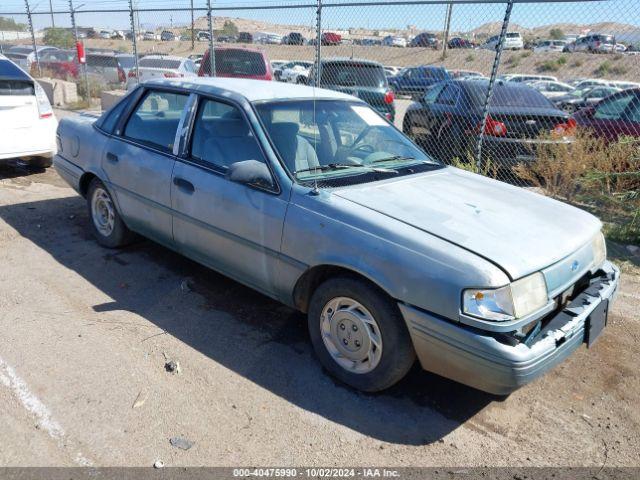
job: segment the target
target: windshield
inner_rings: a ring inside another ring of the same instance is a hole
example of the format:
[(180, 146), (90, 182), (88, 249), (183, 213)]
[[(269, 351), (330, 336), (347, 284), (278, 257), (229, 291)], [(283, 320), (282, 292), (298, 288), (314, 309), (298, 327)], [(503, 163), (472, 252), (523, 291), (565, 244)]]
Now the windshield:
[(339, 63), (326, 63), (322, 65), (321, 84), (324, 86), (330, 86), (334, 85), (341, 86), (351, 86), (374, 87), (379, 88), (387, 86), (387, 80), (384, 70), (381, 65), (362, 63), (341, 62)]
[(396, 174), (398, 169), (408, 168), (412, 165), (428, 163), (433, 166), (441, 165), (429, 157), (371, 108), (363, 103), (339, 100), (301, 100), (257, 104), (256, 109), (265, 128), (285, 167), (294, 178), (300, 182), (358, 175), (365, 173), (378, 172)]

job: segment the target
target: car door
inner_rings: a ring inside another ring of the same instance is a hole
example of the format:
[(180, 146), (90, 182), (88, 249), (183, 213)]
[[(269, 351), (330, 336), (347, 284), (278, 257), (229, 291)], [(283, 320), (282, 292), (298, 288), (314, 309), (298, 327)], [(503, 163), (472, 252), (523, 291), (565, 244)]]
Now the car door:
[(182, 161), (176, 162), (171, 188), (172, 205), (174, 212), (173, 227), (176, 244), (184, 254), (227, 275), (266, 293), (274, 293), (282, 230), (287, 204), (274, 180), (271, 185), (247, 185), (230, 181), (227, 177), (230, 164), (250, 160), (268, 165), (265, 155), (244, 114), (238, 106), (223, 100), (201, 97), (195, 113), (190, 141)]
[(621, 135), (637, 135), (637, 123), (634, 128), (634, 123), (629, 121), (633, 113), (633, 107), (638, 103), (638, 96), (633, 92), (620, 92), (609, 97), (599, 103), (593, 111), (589, 125), (597, 135), (606, 138), (607, 140), (614, 141)]
[(432, 109), (436, 99), (444, 87), (444, 84), (436, 84), (427, 90), (424, 96), (421, 100), (421, 108), (416, 111), (411, 117), (411, 129), (410, 134), (417, 140), (428, 143), (432, 140), (431, 129), (433, 122), (433, 114)]
[(175, 159), (173, 152), (176, 135), (189, 94), (162, 90), (148, 89), (142, 95), (125, 122), (118, 126), (115, 133), (108, 142), (103, 155), (102, 166), (126, 223), (132, 229), (161, 243), (171, 245), (173, 240), (171, 206), (171, 177)]

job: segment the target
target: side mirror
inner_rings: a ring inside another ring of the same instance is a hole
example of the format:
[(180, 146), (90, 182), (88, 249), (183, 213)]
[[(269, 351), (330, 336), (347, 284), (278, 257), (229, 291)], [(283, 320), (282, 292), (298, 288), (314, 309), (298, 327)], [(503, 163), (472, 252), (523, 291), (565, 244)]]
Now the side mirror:
[(226, 175), (227, 178), (233, 182), (265, 188), (273, 188), (274, 184), (270, 170), (265, 163), (255, 160), (238, 161), (230, 165)]

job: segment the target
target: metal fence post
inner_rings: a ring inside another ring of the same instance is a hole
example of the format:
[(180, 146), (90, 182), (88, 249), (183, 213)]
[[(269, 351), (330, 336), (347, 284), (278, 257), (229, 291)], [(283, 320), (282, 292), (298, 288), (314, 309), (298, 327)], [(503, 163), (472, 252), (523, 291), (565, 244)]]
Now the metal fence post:
[(216, 74), (215, 55), (214, 48), (213, 25), (212, 13), (211, 6), (211, 0), (207, 0), (207, 14), (209, 37), (209, 58), (210, 76), (215, 78)]
[(501, 30), (496, 48), (496, 52), (492, 68), (487, 91), (483, 107), (482, 120), (476, 149), (477, 153), (477, 158), (476, 163), (479, 169), (482, 165), (482, 148), (484, 137), (484, 131), (486, 127), (488, 114), (488, 110), (500, 62), (501, 55), (504, 47), (504, 43), (508, 27), (513, 6), (514, 0), (509, 0), (507, 4)]
[(322, 67), (321, 62), (321, 54), (322, 32), (322, 0), (317, 0), (316, 23), (315, 67), (315, 76), (314, 83), (316, 87), (319, 87), (321, 83), (321, 71)]
[(33, 48), (38, 71), (38, 76), (42, 75), (39, 57), (37, 47), (34, 28), (32, 18), (32, 13), (29, 5), (28, 0), (25, 0), (25, 4), (28, 20), (28, 24), (31, 34), (32, 44)]
[(135, 26), (135, 16), (133, 6), (133, 0), (129, 0), (129, 9), (131, 29), (132, 41), (134, 59), (134, 63), (136, 83), (139, 84), (139, 67), (137, 45), (137, 34)]
[(450, 3), (447, 6), (447, 7), (444, 32), (443, 39), (442, 59), (444, 60), (446, 58), (446, 54), (447, 50), (450, 31), (450, 27), (453, 5), (454, 4)]

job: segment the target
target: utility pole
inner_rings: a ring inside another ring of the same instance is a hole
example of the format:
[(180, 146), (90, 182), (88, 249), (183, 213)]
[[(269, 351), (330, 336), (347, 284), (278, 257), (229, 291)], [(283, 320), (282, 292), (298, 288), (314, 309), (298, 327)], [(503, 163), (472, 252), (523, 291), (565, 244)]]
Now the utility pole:
[(446, 54), (448, 46), (449, 37), (450, 31), (450, 25), (451, 21), (453, 4), (449, 3), (447, 6), (444, 34), (443, 37), (443, 44), (442, 57), (443, 61), (446, 57)]
[(28, 24), (31, 34), (32, 44), (37, 65), (38, 71), (38, 76), (42, 75), (40, 63), (35, 36), (35, 33), (32, 18), (32, 13), (29, 5), (28, 0), (25, 0), (25, 4), (28, 20)]
[(49, 0), (50, 8), (51, 22), (52, 28), (55, 28), (55, 23), (53, 11), (52, 0)]
[(194, 20), (194, 11), (193, 0), (191, 0), (190, 4), (191, 8), (191, 49), (193, 52), (195, 45), (195, 41)]

